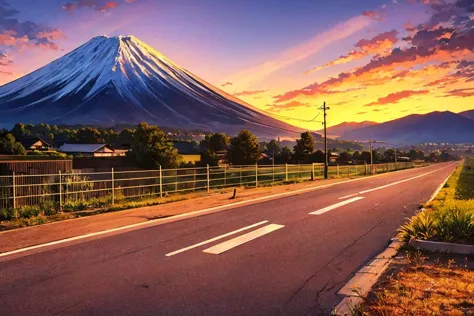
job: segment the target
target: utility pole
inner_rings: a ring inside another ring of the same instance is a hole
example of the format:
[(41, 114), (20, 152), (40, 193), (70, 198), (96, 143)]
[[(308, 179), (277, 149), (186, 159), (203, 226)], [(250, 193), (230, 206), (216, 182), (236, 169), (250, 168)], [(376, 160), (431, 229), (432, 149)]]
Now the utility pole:
[(329, 107), (326, 107), (326, 102), (324, 102), (322, 107), (320, 108), (323, 110), (323, 114), (324, 136), (324, 145), (325, 159), (325, 163), (324, 178), (327, 179), (328, 179), (328, 156), (327, 137), (327, 115), (326, 111), (330, 109)]
[(373, 142), (376, 142), (373, 140), (369, 140), (370, 144), (370, 174), (373, 174)]

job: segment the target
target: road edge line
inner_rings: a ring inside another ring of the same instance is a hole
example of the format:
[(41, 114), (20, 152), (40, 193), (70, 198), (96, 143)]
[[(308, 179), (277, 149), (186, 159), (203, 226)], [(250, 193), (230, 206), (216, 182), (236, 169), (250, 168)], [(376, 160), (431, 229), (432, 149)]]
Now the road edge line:
[[(337, 293), (345, 295), (335, 307), (330, 315), (336, 315), (341, 316), (352, 315), (356, 306), (361, 303), (388, 267), (398, 253), (400, 248), (404, 246), (407, 243), (400, 241), (396, 236), (391, 239), (391, 243), (380, 253), (372, 259), (354, 274)], [(359, 291), (354, 291), (352, 295), (347, 293), (345, 294), (339, 293), (345, 289), (354, 288), (355, 281), (365, 284), (366, 287), (362, 293)], [(456, 167), (433, 193), (427, 203), (433, 201), (436, 196), (444, 186), (457, 168), (457, 165)], [(377, 262), (375, 266), (371, 264)], [(423, 211), (424, 207), (420, 210)]]

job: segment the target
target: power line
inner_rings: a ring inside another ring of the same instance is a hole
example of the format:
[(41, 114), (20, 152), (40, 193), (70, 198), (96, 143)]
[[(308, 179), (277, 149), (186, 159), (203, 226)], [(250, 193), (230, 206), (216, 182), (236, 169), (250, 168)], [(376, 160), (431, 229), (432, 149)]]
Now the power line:
[(309, 123), (313, 122), (317, 122), (324, 123), (321, 121), (315, 121), (319, 116), (321, 113), (320, 111), (313, 119), (309, 120), (303, 120), (303, 119), (286, 116), (281, 115), (277, 114), (270, 114), (269, 112), (270, 115), (285, 119), (292, 120), (296, 121)]

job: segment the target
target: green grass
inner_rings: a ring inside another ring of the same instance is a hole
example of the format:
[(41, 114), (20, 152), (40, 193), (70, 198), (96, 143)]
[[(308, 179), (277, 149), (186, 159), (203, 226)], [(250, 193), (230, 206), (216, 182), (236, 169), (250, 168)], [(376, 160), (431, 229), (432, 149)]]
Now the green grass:
[(465, 158), (464, 166), (461, 172), (457, 183), (456, 190), (456, 199), (465, 200), (474, 199), (474, 159), (470, 158)]

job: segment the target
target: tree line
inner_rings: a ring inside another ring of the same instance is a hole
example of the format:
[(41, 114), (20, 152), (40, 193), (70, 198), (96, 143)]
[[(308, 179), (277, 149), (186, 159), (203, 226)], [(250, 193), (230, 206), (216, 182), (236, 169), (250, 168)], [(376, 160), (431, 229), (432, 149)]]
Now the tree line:
[[(133, 129), (126, 128), (118, 132), (111, 129), (86, 127), (76, 129), (59, 127), (46, 124), (17, 124), (10, 130), (0, 130), (0, 154), (24, 154), (25, 150), (19, 141), (25, 137), (39, 137), (51, 144), (72, 143), (92, 144), (97, 143), (104, 143), (119, 147), (125, 146), (131, 150), (126, 155), (136, 166), (143, 168), (173, 168), (194, 166), (194, 164), (185, 164), (181, 161), (180, 156), (172, 141), (164, 131), (157, 126), (152, 125), (142, 122)], [(195, 146), (200, 148), (200, 160), (196, 164), (202, 166), (215, 166), (224, 161), (234, 165), (269, 164), (273, 163), (278, 164), (292, 163), (296, 164), (325, 162), (325, 153), (320, 150), (315, 150), (315, 140), (310, 132), (303, 132), (293, 148), (286, 146), (282, 147), (279, 141), (274, 139), (267, 142), (259, 142), (258, 138), (248, 130), (242, 130), (234, 138), (222, 133), (210, 133), (199, 144), (195, 141)], [(370, 152), (348, 149), (342, 150), (334, 148), (328, 151), (328, 155), (332, 152), (339, 152), (335, 162), (339, 164), (360, 163), (370, 163)], [(397, 157), (408, 157), (412, 160), (446, 161), (454, 158), (447, 152), (438, 153), (434, 152), (426, 156), (423, 151), (413, 149), (408, 152), (397, 151)], [(373, 151), (373, 163), (395, 162), (395, 150), (382, 148)]]

